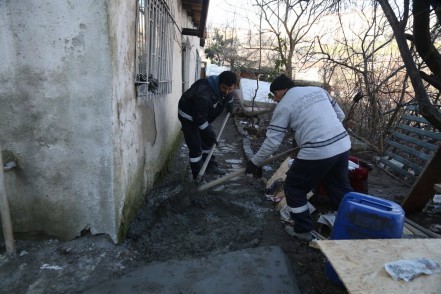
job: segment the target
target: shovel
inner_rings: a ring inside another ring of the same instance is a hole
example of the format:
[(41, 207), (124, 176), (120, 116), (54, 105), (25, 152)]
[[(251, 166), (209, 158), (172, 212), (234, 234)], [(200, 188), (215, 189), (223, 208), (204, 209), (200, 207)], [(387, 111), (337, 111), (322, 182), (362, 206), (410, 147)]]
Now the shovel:
[[(184, 184), (182, 191), (180, 191), (174, 201), (176, 202), (173, 206), (177, 207), (178, 209), (182, 209), (190, 205), (190, 201), (189, 196), (194, 194), (198, 192), (196, 186), (201, 180), (204, 174), (210, 160), (214, 152), (216, 145), (217, 144), (213, 144), (204, 162), (202, 167), (194, 181), (194, 182)], [(225, 117), (215, 141), (218, 141), (224, 129), (228, 119), (230, 117), (230, 113), (228, 112)]]
[[(245, 172), (246, 168), (242, 168), (213, 181), (204, 185), (198, 187), (196, 191), (201, 192), (220, 184), (228, 180), (236, 177), (241, 175)], [(285, 157), (291, 153), (292, 153), (299, 149), (301, 147), (297, 147), (290, 149), (272, 157), (262, 162), (262, 165), (266, 164), (279, 159)]]
[[(216, 144), (212, 144), (214, 145), (211, 147), (210, 151), (205, 160), (202, 167), (195, 180), (196, 183), (200, 183), (201, 180), (204, 174), (210, 160), (214, 152), (214, 150), (216, 146)], [(217, 137), (215, 141), (219, 141), (221, 135), (223, 131), (228, 119), (230, 115), (230, 114), (228, 111), (227, 113), (221, 127)]]

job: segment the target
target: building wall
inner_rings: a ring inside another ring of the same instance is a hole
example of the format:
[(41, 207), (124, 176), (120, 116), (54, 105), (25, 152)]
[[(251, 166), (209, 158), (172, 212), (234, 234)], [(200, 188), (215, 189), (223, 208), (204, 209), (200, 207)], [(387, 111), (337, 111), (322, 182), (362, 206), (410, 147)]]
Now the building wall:
[[(111, 1), (88, 0), (71, 2), (53, 0), (41, 1), (0, 1), (0, 147), (18, 157), (18, 168), (5, 173), (5, 181), (10, 206), (14, 232), (41, 232), (63, 239), (71, 239), (80, 235), (83, 230), (107, 234), (116, 242), (121, 241), (135, 210), (139, 207), (145, 193), (150, 189), (173, 149), (179, 142), (180, 126), (176, 116), (178, 100), (182, 90), (180, 42), (174, 42), (173, 90), (171, 94), (146, 102), (135, 98), (134, 73), (136, 1), (115, 0)], [(178, 0), (176, 6), (178, 26), (188, 26), (188, 19)], [(192, 43), (198, 44), (199, 38), (190, 37)]]

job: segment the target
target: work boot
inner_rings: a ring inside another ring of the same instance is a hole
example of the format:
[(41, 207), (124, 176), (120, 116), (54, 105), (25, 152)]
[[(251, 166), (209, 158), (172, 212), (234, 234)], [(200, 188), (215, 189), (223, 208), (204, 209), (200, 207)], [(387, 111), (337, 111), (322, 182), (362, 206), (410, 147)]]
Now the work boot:
[(226, 173), (227, 172), (223, 169), (218, 167), (217, 163), (209, 163), (207, 167), (205, 172), (208, 174), (225, 175)]
[(300, 233), (295, 232), (293, 227), (289, 225), (285, 225), (284, 228), (285, 232), (292, 237), (296, 238), (296, 239), (310, 242), (313, 241), (317, 240), (317, 238), (312, 232), (308, 232)]

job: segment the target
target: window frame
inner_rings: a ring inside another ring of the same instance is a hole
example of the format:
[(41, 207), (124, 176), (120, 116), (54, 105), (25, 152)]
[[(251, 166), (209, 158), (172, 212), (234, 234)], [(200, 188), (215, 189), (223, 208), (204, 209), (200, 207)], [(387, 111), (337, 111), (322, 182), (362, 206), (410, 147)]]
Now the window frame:
[[(172, 93), (173, 55), (173, 38), (174, 30), (173, 21), (174, 17), (170, 9), (170, 0), (137, 0), (136, 11), (137, 15), (136, 19), (135, 58), (135, 83), (137, 90), (137, 97), (153, 98), (157, 96), (162, 96)], [(156, 79), (152, 81), (149, 77)], [(155, 87), (155, 80), (157, 86)]]

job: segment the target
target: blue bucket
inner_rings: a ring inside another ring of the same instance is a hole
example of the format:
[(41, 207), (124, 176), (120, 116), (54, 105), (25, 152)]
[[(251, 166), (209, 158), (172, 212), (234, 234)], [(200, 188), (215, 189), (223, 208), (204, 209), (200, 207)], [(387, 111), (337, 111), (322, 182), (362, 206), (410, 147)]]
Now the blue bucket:
[[(401, 206), (391, 201), (360, 193), (354, 192), (347, 193), (341, 202), (331, 234), (331, 240), (358, 239), (386, 239), (401, 238), (403, 230), (405, 215), (404, 211)], [(334, 283), (341, 286), (343, 285), (329, 262), (325, 263), (325, 273), (329, 280)]]

